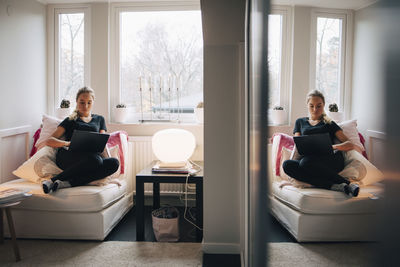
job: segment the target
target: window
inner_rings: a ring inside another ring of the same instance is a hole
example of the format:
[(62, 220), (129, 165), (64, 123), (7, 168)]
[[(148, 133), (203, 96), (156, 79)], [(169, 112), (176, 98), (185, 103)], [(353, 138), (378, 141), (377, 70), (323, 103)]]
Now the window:
[(269, 103), (274, 106), (280, 106), (281, 101), (280, 97), (281, 81), (281, 72), (282, 63), (281, 65), (282, 49), (282, 15), (276, 14), (270, 14), (269, 16), (268, 47), (268, 57), (269, 77), (270, 99)]
[(54, 107), (58, 107), (62, 99), (69, 99), (74, 106), (75, 102), (75, 96), (78, 89), (89, 84), (89, 56), (88, 49), (89, 45), (88, 8), (55, 8), (54, 13), (55, 22), (54, 25), (54, 84)]
[(316, 71), (315, 88), (324, 92), (326, 99), (328, 103), (339, 103), (340, 91), (340, 79), (341, 43), (342, 19), (318, 17), (317, 20), (316, 56)]
[[(185, 120), (186, 113), (192, 113), (197, 104), (203, 100), (203, 46), (201, 22), (201, 14), (198, 6), (157, 6), (151, 5), (147, 7), (121, 6), (114, 5), (113, 13), (115, 17), (112, 34), (112, 39), (114, 43), (112, 58), (114, 69), (112, 69), (112, 106), (122, 103), (130, 108), (131, 117), (127, 121), (134, 122), (141, 120)], [(190, 120), (194, 119), (193, 114), (189, 114)]]
[[(290, 83), (290, 74), (291, 70), (290, 66), (291, 54), (291, 9), (288, 7), (273, 7), (270, 15), (269, 13), (268, 28), (268, 56), (269, 78), (269, 108), (271, 109), (275, 107), (280, 106), (287, 110), (289, 109)], [(287, 116), (284, 120), (287, 121)]]
[(341, 111), (345, 110), (346, 90), (345, 90), (348, 78), (346, 74), (346, 57), (349, 53), (348, 47), (347, 28), (347, 19), (349, 14), (341, 12), (333, 13), (335, 12), (313, 12), (312, 23), (313, 31), (312, 29), (311, 74), (311, 78), (310, 83), (312, 87), (324, 93), (326, 104), (336, 103)]

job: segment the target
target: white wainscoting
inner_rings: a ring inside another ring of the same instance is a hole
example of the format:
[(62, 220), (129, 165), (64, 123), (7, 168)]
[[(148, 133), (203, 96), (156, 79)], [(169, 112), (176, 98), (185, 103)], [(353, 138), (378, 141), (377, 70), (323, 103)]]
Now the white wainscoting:
[(366, 131), (367, 147), (367, 154), (370, 161), (378, 168), (382, 170), (383, 170), (385, 166), (384, 166), (386, 159), (385, 146), (386, 138), (386, 134), (383, 132), (372, 130), (368, 130)]
[(29, 142), (31, 126), (29, 125), (0, 130), (0, 183), (3, 183), (18, 178), (12, 174), (12, 170), (13, 171), (17, 168), (28, 158), (30, 149), (29, 146), (30, 142)]

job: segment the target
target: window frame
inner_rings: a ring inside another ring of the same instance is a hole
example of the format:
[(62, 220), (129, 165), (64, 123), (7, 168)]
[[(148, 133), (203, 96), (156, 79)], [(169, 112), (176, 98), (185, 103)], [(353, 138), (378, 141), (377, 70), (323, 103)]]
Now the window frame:
[(350, 116), (351, 108), (351, 75), (352, 63), (351, 59), (352, 55), (352, 33), (353, 11), (349, 10), (333, 9), (325, 9), (315, 8), (311, 10), (311, 26), (310, 57), (310, 88), (311, 90), (315, 89), (316, 77), (316, 58), (317, 54), (316, 50), (317, 24), (318, 17), (340, 19), (342, 19), (341, 45), (340, 66), (339, 76), (340, 75), (339, 101), (338, 105), (347, 120)]
[[(155, 2), (149, 1), (149, 2), (111, 3), (110, 6), (110, 61), (109, 74), (110, 72), (109, 109), (110, 121), (114, 122), (115, 120), (113, 112), (115, 106), (121, 102), (120, 73), (120, 13), (123, 12), (148, 11), (168, 11), (201, 10), (200, 3), (198, 0), (194, 1), (177, 1)], [(195, 122), (195, 117), (194, 113), (187, 114), (183, 113), (180, 113), (179, 118), (182, 122), (188, 122), (190, 123)], [(135, 124), (140, 122), (132, 119), (135, 118), (139, 118), (140, 113), (129, 112), (127, 123), (130, 124)], [(167, 122), (171, 124), (175, 122)]]
[(287, 112), (286, 122), (288, 120), (288, 116), (290, 112), (291, 79), (293, 54), (292, 56), (293, 20), (292, 15), (293, 13), (292, 8), (288, 6), (272, 6), (271, 10), (269, 15), (282, 15), (282, 37), (281, 58), (280, 91), (280, 98), (279, 105), (283, 107)]
[(59, 42), (60, 38), (59, 25), (59, 14), (65, 14), (84, 13), (84, 86), (90, 86), (91, 82), (91, 68), (90, 64), (91, 60), (90, 50), (91, 44), (91, 10), (90, 5), (74, 4), (69, 4), (67, 5), (48, 5), (48, 31), (49, 35), (48, 40), (48, 45), (49, 49), (48, 54), (49, 55), (48, 64), (50, 66), (49, 71), (48, 88), (49, 86), (48, 95), (48, 110), (50, 114), (55, 114), (55, 111), (61, 101), (61, 97), (59, 85), (60, 69), (60, 61), (59, 55), (60, 47)]

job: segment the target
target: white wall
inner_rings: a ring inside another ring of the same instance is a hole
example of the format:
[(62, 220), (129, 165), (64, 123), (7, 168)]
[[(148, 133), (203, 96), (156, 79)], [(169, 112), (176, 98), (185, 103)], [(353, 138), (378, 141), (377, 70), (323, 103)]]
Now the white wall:
[(381, 31), (379, 27), (379, 20), (376, 5), (373, 5), (355, 12), (354, 21), (354, 38), (353, 61), (352, 108), (351, 117), (358, 119), (358, 127), (363, 134), (367, 130), (384, 131), (384, 89), (382, 75), (382, 63), (383, 57)]
[(91, 4), (91, 44), (90, 48), (91, 56), (91, 71), (90, 78), (91, 76), (90, 86), (95, 89), (96, 97), (94, 109), (94, 113), (101, 114), (108, 120), (108, 102), (109, 97), (108, 84), (109, 81), (108, 72), (108, 4), (107, 3)]
[(291, 102), (290, 125), (294, 125), (297, 118), (307, 116), (307, 110), (305, 102), (306, 96), (310, 89), (309, 81), (310, 73), (309, 62), (310, 64), (310, 46), (311, 38), (310, 34), (311, 28), (311, 7), (294, 6), (293, 9), (293, 53), (292, 72), (291, 95)]
[(239, 91), (245, 89), (240, 87), (240, 50), (245, 47), (239, 43), (244, 42), (245, 8), (245, 0), (201, 0), (204, 43), (204, 101), (205, 105), (204, 150), (204, 231), (203, 250), (207, 253), (240, 253), (240, 179), (245, 179), (239, 175), (239, 164), (244, 164), (239, 161), (240, 142), (239, 107)]
[(28, 0), (15, 0), (13, 1), (0, 1), (0, 97), (1, 101), (0, 110), (0, 129), (10, 128), (25, 125), (32, 125), (34, 130), (40, 126), (42, 114), (46, 109), (46, 10), (44, 5), (36, 1)]

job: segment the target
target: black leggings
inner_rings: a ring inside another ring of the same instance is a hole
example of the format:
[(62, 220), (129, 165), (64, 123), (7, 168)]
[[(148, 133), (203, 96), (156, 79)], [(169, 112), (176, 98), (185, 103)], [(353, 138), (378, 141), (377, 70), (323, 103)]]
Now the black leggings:
[(344, 183), (349, 184), (349, 181), (344, 178), (338, 174), (344, 167), (344, 162), (343, 153), (339, 151), (335, 151), (334, 155), (326, 156), (320, 157), (322, 156), (306, 156), (299, 160), (287, 160), (283, 162), (283, 168), (286, 174), (300, 181), (308, 183), (314, 186), (319, 188), (330, 189), (333, 184), (337, 184)]
[(104, 178), (116, 172), (119, 166), (119, 161), (114, 158), (107, 158), (103, 159), (99, 153), (95, 153), (75, 152), (67, 150), (61, 148), (57, 150), (56, 161), (57, 166), (64, 171), (52, 178), (53, 183), (55, 180), (67, 181), (73, 186), (79, 186), (84, 185), (92, 181)]

